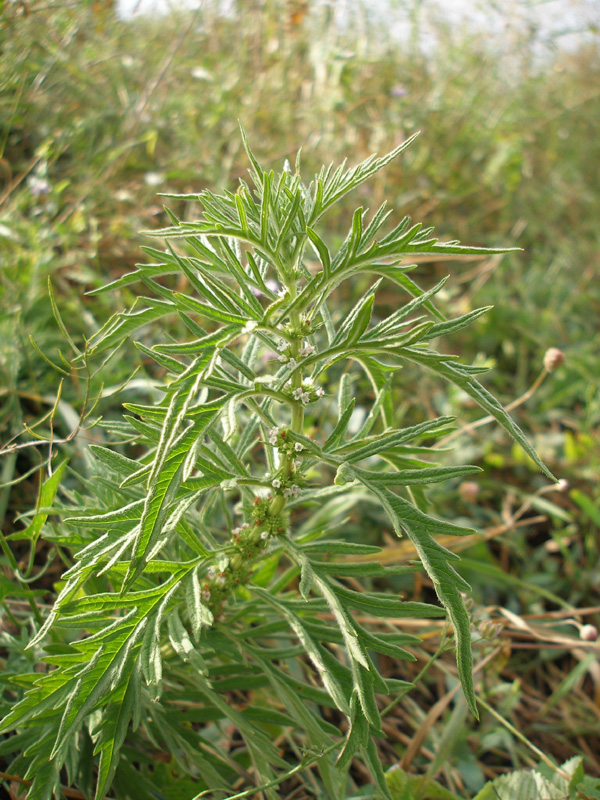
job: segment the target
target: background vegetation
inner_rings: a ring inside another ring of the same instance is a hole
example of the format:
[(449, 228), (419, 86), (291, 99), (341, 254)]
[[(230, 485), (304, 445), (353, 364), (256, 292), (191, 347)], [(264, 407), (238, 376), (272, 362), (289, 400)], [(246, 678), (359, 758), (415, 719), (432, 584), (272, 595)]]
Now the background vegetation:
[[(495, 306), (475, 327), (452, 339), (452, 346), (469, 362), (491, 357), (496, 365), (486, 384), (509, 405), (537, 386), (513, 412), (552, 471), (570, 484), (565, 492), (550, 491), (546, 481), (497, 426), (468, 427), (460, 436), (461, 460), (485, 467), (478, 481), (444, 484), (430, 495), (438, 507), (481, 531), (479, 537), (449, 543), (462, 549), (462, 573), (472, 585), (480, 724), (471, 719), (458, 692), (452, 652), (431, 663), (423, 684), (388, 711), (382, 757), (388, 767), (436, 780), (457, 797), (473, 797), (489, 778), (548, 759), (557, 764), (581, 754), (588, 775), (600, 777), (600, 672), (597, 643), (585, 640), (600, 619), (599, 465), (600, 173), (600, 52), (596, 41), (574, 53), (546, 52), (543, 62), (532, 58), (532, 32), (525, 33), (501, 59), (484, 39), (438, 26), (438, 48), (424, 56), (415, 41), (401, 44), (366, 13), (345, 31), (333, 23), (332, 7), (274, 0), (271, 4), (242, 3), (227, 17), (210, 10), (157, 20), (118, 21), (110, 3), (5, 2), (0, 13), (0, 281), (0, 523), (3, 535), (0, 580), (4, 700), (14, 697), (7, 679), (26, 665), (35, 670), (35, 653), (25, 652), (31, 615), (40, 617), (51, 603), (69, 554), (38, 537), (55, 523), (41, 511), (54, 500), (47, 474), (69, 456), (67, 485), (76, 490), (89, 441), (102, 441), (102, 428), (78, 426), (95, 396), (104, 418), (121, 414), (116, 391), (126, 380), (128, 401), (152, 399), (156, 376), (135, 347), (124, 348), (87, 384), (70, 368), (71, 346), (53, 313), (47, 279), (74, 345), (91, 336), (114, 310), (132, 304), (129, 288), (98, 296), (83, 294), (125, 273), (140, 259), (141, 230), (169, 224), (157, 192), (231, 188), (247, 168), (237, 125), (241, 119), (262, 165), (278, 167), (301, 146), (306, 175), (333, 159), (357, 162), (373, 152), (385, 153), (418, 129), (422, 134), (405, 156), (370, 182), (360, 201), (373, 209), (388, 197), (398, 218), (407, 213), (468, 244), (520, 246), (524, 251), (481, 260), (427, 262), (419, 276), (425, 289), (450, 272), (442, 302), (456, 314), (483, 305)], [(405, 419), (430, 413), (455, 414), (466, 427), (480, 416), (465, 396), (407, 369), (396, 407)], [(384, 562), (398, 564), (413, 558), (410, 548), (390, 537), (386, 519), (368, 506), (348, 522), (348, 538), (385, 545)], [(409, 632), (421, 637), (416, 663), (389, 664), (390, 675), (412, 681), (439, 649), (444, 632), (437, 620), (413, 620)], [(155, 786), (176, 786), (177, 766), (156, 755)], [(566, 362), (550, 374), (543, 372), (543, 356), (549, 346), (564, 350)], [(427, 583), (411, 580), (393, 587), (416, 600), (428, 596)], [(334, 244), (347, 226), (352, 209), (342, 207), (329, 235)], [(282, 797), (304, 797), (302, 775), (282, 786)], [(32, 446), (37, 435), (66, 442)], [(6, 790), (18, 798), (18, 786), (6, 779)], [(389, 309), (399, 301), (389, 289)]]

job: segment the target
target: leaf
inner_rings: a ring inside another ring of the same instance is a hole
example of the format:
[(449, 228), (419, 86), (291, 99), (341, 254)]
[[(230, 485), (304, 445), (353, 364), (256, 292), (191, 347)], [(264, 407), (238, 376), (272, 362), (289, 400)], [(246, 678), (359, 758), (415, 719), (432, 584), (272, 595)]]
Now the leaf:
[[(119, 312), (109, 319), (96, 334), (92, 336), (89, 342), (90, 347), (89, 351), (90, 355), (96, 355), (103, 352), (120, 343), (139, 328), (168, 314), (176, 312), (177, 308), (173, 303), (149, 298), (138, 297), (130, 310), (126, 312)], [(149, 303), (150, 307), (140, 309), (139, 305), (145, 300)]]
[(430, 329), (424, 338), (428, 340), (438, 337), (451, 334), (467, 326), (484, 314), (493, 308), (493, 306), (486, 306), (472, 311), (466, 314), (451, 320), (445, 322), (437, 323)]
[(301, 554), (299, 554), (299, 558), (301, 567), (301, 577), (299, 587), (300, 594), (307, 602), (309, 599), (310, 591), (314, 581), (314, 572), (311, 565), (310, 560)]
[(334, 449), (333, 453), (343, 453), (346, 461), (353, 462), (367, 458), (386, 450), (390, 450), (410, 440), (421, 437), (426, 434), (436, 435), (438, 429), (445, 428), (454, 421), (454, 417), (445, 416), (423, 422), (419, 424), (380, 435), (372, 438), (366, 444), (360, 441), (354, 441)]
[(131, 674), (127, 676), (118, 691), (113, 695), (102, 716), (102, 723), (99, 729), (99, 736), (94, 749), (94, 755), (100, 755), (95, 796), (95, 800), (102, 800), (109, 791), (120, 756), (120, 751), (128, 731), (137, 698), (137, 693), (134, 683), (139, 680), (139, 672), (134, 670)]
[(338, 329), (335, 337), (329, 349), (334, 351), (340, 347), (340, 345), (348, 346), (356, 342), (360, 337), (366, 328), (370, 319), (375, 294), (380, 282), (378, 281), (369, 289), (365, 296), (360, 299), (349, 313), (345, 317), (343, 322)]
[(433, 538), (432, 533), (452, 533), (459, 536), (470, 531), (430, 517), (384, 487), (372, 482), (364, 475), (362, 470), (356, 470), (357, 477), (368, 488), (379, 497), (393, 524), (394, 529), (399, 536), (404, 530), (411, 540), (433, 584), (439, 599), (446, 609), (453, 624), (456, 641), (456, 654), (458, 670), (465, 697), (472, 713), (478, 718), (472, 673), (471, 626), (468, 613), (461, 592), (470, 591), (469, 585), (458, 574), (449, 562), (459, 560), (458, 556), (438, 544)]
[(328, 250), (324, 242), (310, 227), (306, 227), (306, 232), (309, 238), (321, 260), (323, 271), (323, 279), (328, 280), (331, 273), (331, 258)]
[(476, 379), (462, 371), (460, 366), (443, 359), (439, 358), (439, 354), (416, 348), (404, 348), (401, 353), (402, 357), (421, 364), (425, 366), (458, 386), (494, 417), (521, 446), (527, 454), (547, 477), (554, 481), (557, 480), (543, 463), (521, 430), (501, 405)]
[(243, 326), (251, 319), (228, 311), (222, 307), (218, 308), (200, 302), (194, 298), (174, 291), (173, 298), (175, 305), (183, 310), (190, 310), (202, 316), (224, 323), (231, 323)]
[(333, 205), (338, 202), (341, 198), (367, 180), (392, 161), (416, 139), (418, 133), (412, 136), (384, 157), (371, 156), (360, 164), (344, 172), (343, 165), (337, 169), (333, 175), (329, 175), (331, 168), (327, 171), (322, 170), (317, 181), (322, 181), (322, 199), (319, 203), (315, 202), (315, 206), (308, 223), (311, 227)]
[(386, 471), (378, 472), (371, 470), (360, 470), (371, 482), (387, 486), (403, 486), (426, 485), (475, 474), (484, 471), (479, 467), (466, 465), (462, 466), (436, 467), (415, 469), (399, 470), (394, 472)]
[[(219, 404), (211, 406), (210, 411), (199, 416), (190, 428), (186, 430), (177, 444), (181, 445), (169, 459), (169, 451), (176, 443), (178, 430), (186, 415), (189, 405), (194, 398), (203, 376), (200, 372), (191, 386), (184, 385), (174, 394), (165, 418), (152, 469), (148, 479), (148, 493), (145, 500), (138, 533), (135, 539), (130, 569), (123, 583), (122, 592), (127, 591), (142, 572), (145, 564), (152, 556), (170, 531), (164, 530), (170, 506), (175, 500), (185, 471), (187, 474), (186, 457), (199, 436), (212, 424), (219, 410)], [(209, 364), (212, 354), (208, 353), (201, 357), (203, 363)], [(207, 478), (206, 488), (214, 485), (211, 478)]]
[(200, 582), (198, 572), (201, 567), (194, 569), (185, 584), (186, 590), (186, 595), (187, 607), (192, 628), (192, 633), (196, 642), (198, 642), (203, 628), (209, 628), (212, 624), (214, 620), (212, 612), (206, 605), (202, 603)]
[(363, 750), (363, 757), (378, 789), (386, 800), (394, 800), (389, 790), (374, 740), (370, 738), (367, 745)]
[(330, 584), (328, 579), (315, 573), (314, 584), (325, 599), (341, 631), (350, 661), (354, 688), (357, 693), (362, 710), (371, 725), (379, 730), (381, 725), (377, 708), (373, 695), (372, 690), (364, 679), (361, 669), (369, 670), (368, 660), (363, 651), (350, 617)]
[(341, 770), (347, 768), (357, 752), (367, 743), (370, 736), (370, 731), (369, 724), (354, 696), (353, 701), (353, 709), (352, 720), (343, 749), (336, 762), (336, 766)]
[(325, 553), (334, 555), (341, 554), (350, 554), (367, 555), (381, 552), (382, 548), (378, 546), (369, 545), (344, 541), (328, 540), (320, 540), (299, 545), (302, 550), (311, 554), (311, 555)]
[(422, 306), (426, 304), (429, 299), (440, 291), (448, 280), (447, 276), (431, 289), (422, 293), (417, 297), (403, 306), (388, 317), (372, 328), (364, 338), (370, 340), (376, 340), (386, 336), (389, 336), (391, 332), (397, 331), (406, 324), (405, 319)]
[(67, 458), (59, 464), (51, 475), (41, 484), (37, 501), (35, 514), (29, 525), (23, 530), (18, 532), (18, 538), (30, 540), (33, 546), (37, 542), (47, 518), (68, 462)]
[(347, 698), (333, 674), (329, 671), (324, 663), (320, 652), (299, 617), (292, 611), (279, 602), (267, 592), (257, 587), (253, 587), (253, 592), (257, 594), (262, 600), (273, 608), (285, 618), (296, 635), (313, 664), (317, 670), (325, 688), (334, 701), (337, 708), (345, 714), (349, 714), (350, 710)]

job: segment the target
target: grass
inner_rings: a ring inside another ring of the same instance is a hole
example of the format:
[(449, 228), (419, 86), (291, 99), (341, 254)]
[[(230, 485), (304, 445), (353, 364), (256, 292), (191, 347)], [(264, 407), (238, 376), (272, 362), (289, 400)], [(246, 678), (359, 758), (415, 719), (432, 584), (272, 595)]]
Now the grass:
[[(496, 369), (486, 380), (507, 404), (524, 394), (539, 375), (547, 347), (561, 347), (567, 358), (514, 413), (554, 473), (570, 482), (569, 491), (548, 493), (545, 481), (501, 432), (488, 426), (464, 430), (459, 441), (465, 459), (486, 468), (475, 488), (449, 484), (436, 489), (435, 503), (455, 510), (482, 533), (464, 553), (463, 575), (472, 583), (478, 688), (485, 710), (477, 726), (457, 698), (451, 652), (430, 663), (445, 635), (436, 621), (414, 621), (423, 642), (414, 668), (387, 663), (389, 675), (410, 681), (429, 663), (422, 689), (400, 700), (386, 715), (388, 739), (381, 747), (386, 763), (436, 780), (460, 797), (472, 797), (485, 781), (512, 769), (539, 763), (539, 751), (557, 764), (581, 753), (588, 774), (600, 776), (598, 645), (581, 640), (581, 624), (599, 624), (598, 561), (598, 490), (600, 251), (599, 51), (597, 45), (572, 54), (554, 54), (541, 69), (526, 59), (526, 34), (507, 62), (494, 57), (484, 42), (440, 29), (440, 47), (428, 58), (400, 46), (373, 23), (342, 33), (314, 10), (277, 4), (257, 15), (248, 5), (226, 19), (213, 10), (161, 21), (116, 22), (109, 4), (4, 3), (1, 14), (0, 231), (0, 442), (24, 445), (32, 439), (23, 427), (46, 417), (35, 431), (64, 440), (76, 429), (86, 393), (86, 379), (68, 366), (72, 353), (52, 312), (46, 283), (50, 277), (65, 325), (79, 346), (113, 311), (133, 301), (129, 289), (95, 297), (83, 293), (130, 270), (140, 256), (140, 231), (167, 223), (157, 192), (229, 187), (246, 169), (236, 125), (241, 118), (263, 164), (278, 165), (301, 145), (307, 173), (320, 163), (347, 157), (355, 163), (373, 151), (385, 152), (417, 129), (422, 134), (406, 158), (370, 184), (361, 202), (374, 209), (383, 197), (392, 197), (396, 215), (410, 214), (472, 243), (519, 245), (525, 252), (487, 260), (454, 262), (445, 300), (466, 310), (494, 305), (472, 332), (452, 340), (468, 360), (491, 353)], [(2, 462), (0, 521), (5, 536), (29, 522), (49, 456), (71, 455), (73, 468), (85, 470), (85, 443), (103, 434), (94, 428), (82, 430), (61, 448), (24, 446), (6, 453)], [(50, 603), (62, 569), (57, 545), (38, 544), (33, 569), (47, 571), (20, 593), (11, 588), (12, 562), (2, 555), (4, 626), (17, 639), (26, 628), (32, 602)], [(465, 427), (478, 418), (461, 394), (448, 394), (434, 380), (417, 382), (407, 369), (407, 391), (397, 399), (398, 415), (409, 419), (423, 407), (456, 415)], [(107, 417), (119, 412), (110, 390), (139, 369), (129, 391), (146, 399), (153, 375), (130, 347), (90, 382), (91, 397), (100, 396), (98, 411)], [(385, 521), (367, 508), (348, 522), (348, 536), (386, 544), (385, 561), (399, 564), (412, 558), (410, 547), (387, 538)], [(388, 587), (417, 599), (431, 596), (428, 585), (400, 577)], [(426, 265), (430, 286), (449, 269), (447, 262)], [(30, 558), (22, 543), (14, 542), (11, 555), (19, 563)], [(304, 779), (293, 774), (281, 792), (290, 797)], [(10, 668), (25, 657), (13, 649), (1, 654)], [(339, 236), (348, 216), (343, 207), (331, 238)], [(398, 298), (391, 290), (385, 301), (393, 308)], [(62, 379), (61, 405), (54, 403)]]

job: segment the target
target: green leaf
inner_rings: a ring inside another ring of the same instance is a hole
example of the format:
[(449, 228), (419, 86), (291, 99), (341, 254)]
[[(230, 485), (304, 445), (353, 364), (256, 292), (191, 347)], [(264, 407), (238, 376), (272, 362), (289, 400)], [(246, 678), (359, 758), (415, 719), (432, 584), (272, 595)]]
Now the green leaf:
[(309, 238), (321, 260), (323, 271), (323, 279), (328, 280), (331, 273), (331, 258), (328, 250), (324, 242), (316, 233), (316, 232), (309, 227), (306, 227), (306, 232)]
[(360, 470), (371, 482), (387, 486), (401, 486), (426, 485), (475, 474), (484, 471), (479, 467), (466, 465), (462, 466), (436, 467), (393, 471), (386, 471), (378, 472), (371, 470)]
[(518, 442), (527, 454), (547, 477), (554, 481), (557, 480), (543, 463), (521, 430), (497, 400), (476, 380), (470, 375), (461, 370), (461, 366), (439, 357), (439, 354), (416, 348), (404, 348), (401, 353), (402, 357), (423, 365), (457, 385), (498, 421), (501, 426)]
[(311, 555), (325, 553), (335, 555), (339, 554), (343, 555), (347, 554), (368, 555), (381, 552), (382, 548), (378, 546), (369, 545), (344, 541), (328, 540), (320, 540), (300, 545), (300, 548)]
[(314, 225), (319, 218), (333, 205), (349, 192), (356, 188), (386, 166), (410, 145), (417, 137), (418, 133), (412, 136), (384, 157), (371, 156), (360, 164), (344, 172), (344, 163), (331, 175), (329, 170), (322, 170), (317, 180), (318, 199), (318, 182), (322, 182), (322, 199), (314, 204), (314, 209), (308, 222), (310, 226)]
[(463, 535), (472, 531), (430, 517), (384, 487), (372, 482), (364, 475), (362, 470), (355, 470), (360, 481), (380, 499), (393, 524), (394, 529), (399, 536), (404, 530), (411, 540), (433, 584), (437, 595), (447, 611), (453, 624), (456, 641), (456, 654), (458, 670), (465, 697), (472, 713), (478, 718), (472, 673), (471, 626), (468, 613), (461, 592), (470, 591), (470, 587), (458, 574), (450, 562), (459, 560), (458, 556), (437, 543), (433, 538), (432, 533)]
[(273, 608), (285, 618), (296, 635), (313, 664), (317, 670), (325, 688), (335, 703), (337, 708), (345, 714), (350, 712), (348, 701), (336, 678), (326, 667), (319, 649), (315, 644), (299, 617), (290, 609), (281, 604), (267, 592), (257, 587), (253, 587), (253, 592), (259, 596), (265, 603)]
[(183, 310), (189, 310), (198, 314), (202, 317), (206, 317), (224, 323), (231, 323), (243, 326), (251, 319), (247, 317), (227, 311), (223, 307), (217, 308), (200, 302), (194, 298), (174, 291), (173, 296), (174, 303), (177, 307)]
[(41, 484), (36, 505), (36, 510), (33, 518), (29, 525), (23, 530), (18, 532), (18, 538), (31, 541), (33, 547), (37, 542), (47, 518), (68, 462), (67, 458), (59, 464), (51, 475)]
[[(103, 352), (120, 343), (135, 331), (144, 326), (166, 315), (176, 312), (177, 308), (173, 303), (149, 298), (138, 297), (130, 310), (126, 312), (119, 312), (109, 319), (105, 324), (90, 340), (90, 355), (96, 355)], [(150, 304), (150, 307), (140, 309), (139, 305), (145, 301)]]
[(197, 569), (193, 570), (185, 585), (186, 589), (186, 600), (188, 612), (192, 629), (192, 633), (196, 642), (198, 643), (202, 629), (210, 627), (214, 620), (213, 615), (209, 608), (202, 602), (201, 595), (201, 588), (198, 573), (201, 568), (200, 564)]
[[(185, 431), (175, 455), (167, 459), (168, 451), (176, 442), (175, 434), (195, 393), (195, 388), (201, 380), (199, 376), (182, 403), (178, 403), (179, 397), (175, 395), (164, 423), (152, 471), (149, 478), (148, 493), (145, 499), (139, 529), (135, 539), (130, 569), (123, 583), (122, 592), (127, 591), (142, 572), (146, 563), (156, 554), (172, 530), (165, 525), (171, 505), (176, 499), (183, 480), (186, 456), (198, 437), (203, 433), (216, 417), (218, 409), (213, 407), (210, 413), (204, 414), (195, 420), (191, 428)], [(211, 476), (204, 479), (206, 489), (221, 482)]]
[(95, 796), (95, 800), (102, 800), (109, 791), (120, 757), (120, 751), (128, 731), (129, 725), (134, 712), (134, 706), (138, 698), (135, 682), (139, 680), (139, 671), (133, 670), (125, 679), (120, 687), (113, 695), (110, 703), (106, 706), (99, 729), (99, 735), (94, 748), (94, 755), (100, 755)]
[(344, 454), (344, 459), (349, 462), (353, 462), (367, 458), (386, 450), (390, 450), (406, 442), (427, 434), (435, 435), (438, 429), (447, 427), (449, 423), (454, 422), (454, 417), (440, 417), (433, 420), (429, 420), (419, 424), (373, 437), (365, 445), (364, 441), (354, 441), (336, 448), (332, 452)]

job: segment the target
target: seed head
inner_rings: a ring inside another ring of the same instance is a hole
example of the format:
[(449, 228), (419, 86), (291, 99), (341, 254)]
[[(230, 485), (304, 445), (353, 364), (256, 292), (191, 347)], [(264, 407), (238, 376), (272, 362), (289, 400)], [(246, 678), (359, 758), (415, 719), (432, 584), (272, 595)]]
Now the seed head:
[(459, 495), (464, 502), (472, 503), (476, 502), (479, 492), (479, 485), (473, 481), (462, 481), (458, 488)]
[(558, 348), (552, 347), (545, 352), (543, 363), (545, 368), (549, 372), (553, 371), (564, 363), (565, 359), (565, 353)]
[(580, 636), (581, 640), (586, 641), (596, 641), (598, 637), (598, 631), (596, 627), (591, 624), (585, 624), (580, 629)]

